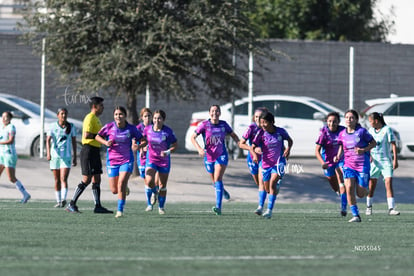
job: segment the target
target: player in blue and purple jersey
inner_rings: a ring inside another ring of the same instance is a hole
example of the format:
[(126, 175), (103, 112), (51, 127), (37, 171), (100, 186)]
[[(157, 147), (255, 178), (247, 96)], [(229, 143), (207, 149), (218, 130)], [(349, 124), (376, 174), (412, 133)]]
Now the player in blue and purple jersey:
[(267, 109), (263, 107), (261, 108), (257, 108), (254, 112), (253, 119), (253, 123), (248, 126), (248, 127), (240, 139), (240, 148), (249, 151), (246, 158), (248, 168), (251, 174), (256, 185), (259, 187), (261, 181), (259, 171), (259, 164), (252, 161), (252, 157), (249, 150), (252, 144), (252, 142), (257, 133), (260, 129), (260, 117), (263, 112), (267, 111)]
[[(145, 127), (146, 127), (152, 123), (152, 112), (148, 107), (147, 109), (146, 107), (141, 109), (140, 113), (140, 117), (142, 121), (136, 126), (138, 130), (142, 133), (144, 132)], [(138, 168), (141, 178), (145, 179), (145, 169), (146, 157), (147, 147), (144, 147), (139, 150), (141, 151), (137, 151), (137, 162)]]
[(371, 150), (371, 164), (369, 188), (369, 192), (367, 198), (367, 204), (366, 215), (372, 215), (372, 206), (374, 193), (379, 176), (382, 175), (385, 184), (388, 208), (388, 215), (400, 215), (399, 211), (395, 210), (395, 202), (392, 181), (393, 171), (398, 167), (397, 150), (393, 130), (385, 123), (382, 113), (374, 112), (368, 116), (371, 127), (369, 131), (377, 143), (376, 147)]
[(139, 142), (144, 142), (143, 136), (134, 125), (129, 124), (126, 120), (126, 108), (119, 106), (114, 109), (114, 121), (105, 125), (98, 133), (94, 139), (107, 147), (107, 161), (106, 165), (110, 188), (113, 194), (118, 194), (118, 209), (115, 217), (122, 217), (126, 200), (128, 180), (133, 170), (134, 157), (132, 150), (132, 145), (135, 143), (140, 143), (141, 146), (145, 144)]
[(159, 214), (161, 215), (165, 214), (165, 206), (167, 191), (167, 183), (171, 165), (170, 153), (174, 151), (177, 147), (177, 139), (172, 129), (165, 125), (166, 113), (162, 110), (156, 110), (153, 115), (153, 124), (147, 126), (144, 130), (144, 136), (148, 142), (148, 147), (146, 159), (145, 182), (146, 186), (145, 191), (147, 202), (147, 206), (146, 211), (152, 211), (153, 207), (151, 200), (152, 194), (156, 192), (156, 188), (157, 174), (158, 176), (159, 192), (158, 193)]
[[(253, 140), (250, 150), (254, 162), (259, 162), (258, 152), (262, 154), (262, 158), (260, 162), (262, 173), (262, 178), (264, 187), (264, 191), (259, 191), (259, 206), (255, 213), (259, 215), (262, 214), (263, 207), (266, 197), (266, 193), (269, 193), (268, 202), (268, 207), (263, 216), (265, 218), (271, 219), (273, 209), (277, 195), (279, 192), (278, 181), (284, 176), (286, 160), (289, 156), (293, 143), (293, 141), (285, 129), (274, 126), (274, 117), (272, 113), (268, 112), (264, 112), (260, 117), (261, 128)], [(284, 141), (287, 141), (288, 145), (285, 147)]]
[[(133, 149), (136, 153), (138, 170), (140, 174), (141, 178), (145, 179), (145, 168), (146, 162), (147, 146), (142, 148), (138, 151)], [(137, 128), (142, 134), (145, 128), (145, 127), (151, 124), (152, 124), (152, 111), (148, 108), (145, 107), (140, 110), (140, 119), (143, 121), (137, 125)], [(159, 182), (158, 178), (158, 174), (156, 174), (155, 187), (155, 189), (152, 194), (151, 199), (151, 205), (155, 205), (158, 198)]]
[(361, 220), (356, 202), (355, 190), (358, 197), (365, 197), (368, 193), (370, 165), (370, 150), (377, 145), (371, 134), (358, 123), (359, 116), (355, 110), (348, 110), (345, 114), (345, 122), (346, 128), (339, 135), (339, 149), (337, 154), (334, 159), (334, 162), (338, 162), (344, 154), (344, 165), (343, 170), (345, 181), (345, 185), (347, 193), (347, 198), (353, 217), (349, 222), (361, 222)]
[[(219, 119), (221, 112), (219, 105), (212, 105), (209, 110), (210, 119), (202, 122), (199, 125), (191, 137), (191, 141), (198, 151), (199, 155), (204, 158), (205, 167), (213, 182), (215, 187), (216, 199), (216, 204), (212, 209), (216, 215), (221, 215), (222, 207), (222, 201), (224, 193), (223, 175), (224, 175), (228, 162), (228, 154), (225, 143), (225, 139), (227, 135), (230, 135), (235, 142), (239, 145), (239, 139), (230, 126), (224, 121)], [(196, 140), (196, 137), (201, 134), (204, 141), (204, 149), (200, 146)]]
[(346, 128), (339, 125), (340, 119), (339, 113), (335, 112), (331, 112), (326, 117), (326, 121), (327, 125), (320, 130), (319, 136), (316, 142), (315, 155), (321, 164), (324, 171), (324, 174), (327, 178), (333, 191), (339, 195), (341, 199), (341, 215), (346, 217), (347, 211), (347, 197), (344, 183), (342, 170), (343, 164), (343, 158), (338, 162), (334, 162), (333, 160), (337, 153), (339, 148), (338, 139), (339, 133)]

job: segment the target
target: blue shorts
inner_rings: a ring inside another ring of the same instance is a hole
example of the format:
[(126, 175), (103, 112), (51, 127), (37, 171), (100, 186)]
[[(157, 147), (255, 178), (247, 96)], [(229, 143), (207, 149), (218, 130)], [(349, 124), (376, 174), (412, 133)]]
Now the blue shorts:
[(133, 171), (133, 162), (131, 161), (120, 165), (108, 165), (108, 161), (107, 164), (107, 173), (108, 177), (114, 177), (119, 176), (120, 171), (121, 172), (125, 172), (132, 173)]
[(145, 168), (146, 166), (144, 161), (144, 164), (141, 164), (141, 160), (142, 162), (140, 155), (141, 155), (139, 151), (137, 151), (136, 157), (138, 170), (141, 178), (145, 178)]
[(160, 173), (163, 173), (168, 174), (170, 171), (170, 165), (166, 166), (167, 167), (162, 167), (149, 162), (147, 161), (149, 160), (147, 160), (145, 168), (151, 168), (155, 170)]
[(250, 153), (247, 156), (247, 160), (246, 158), (247, 163), (250, 173), (250, 174), (255, 175), (257, 175), (259, 170), (259, 164), (254, 162), (253, 161), (251, 156)]
[(343, 167), (344, 178), (346, 179), (349, 178), (353, 178), (357, 179), (358, 183), (358, 185), (362, 187), (367, 188), (369, 187), (369, 181), (370, 177), (369, 172), (359, 172), (353, 169), (345, 167)]
[(327, 177), (331, 177), (336, 175), (336, 172), (335, 172), (338, 167), (343, 169), (344, 161), (342, 160), (337, 163), (331, 166), (326, 169), (324, 169), (324, 175)]
[(286, 160), (285, 158), (281, 158), (279, 163), (272, 167), (271, 167), (264, 169), (262, 167), (262, 171), (263, 181), (269, 181), (271, 177), (272, 174), (278, 174), (282, 179), (285, 174), (285, 170)]
[(206, 155), (204, 158), (204, 161), (205, 167), (208, 173), (213, 174), (214, 172), (214, 168), (216, 164), (223, 165), (227, 166), (228, 164), (228, 154), (226, 153), (217, 158), (216, 160), (212, 162), (209, 162), (208, 163)]

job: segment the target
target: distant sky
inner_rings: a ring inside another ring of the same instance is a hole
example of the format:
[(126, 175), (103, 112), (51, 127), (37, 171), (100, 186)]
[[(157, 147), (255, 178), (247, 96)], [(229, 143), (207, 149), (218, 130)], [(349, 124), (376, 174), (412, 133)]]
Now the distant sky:
[(385, 14), (389, 15), (391, 6), (394, 6), (394, 10), (395, 18), (394, 16), (395, 26), (395, 34), (389, 35), (388, 39), (391, 43), (414, 44), (414, 0), (378, 0), (377, 4), (380, 11)]

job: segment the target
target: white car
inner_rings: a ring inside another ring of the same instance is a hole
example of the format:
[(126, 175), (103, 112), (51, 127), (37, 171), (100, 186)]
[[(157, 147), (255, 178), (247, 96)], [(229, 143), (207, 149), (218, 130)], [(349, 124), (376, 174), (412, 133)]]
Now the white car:
[[(16, 130), (15, 144), (16, 150), (19, 155), (25, 155), (38, 157), (40, 152), (40, 131), (41, 127), (40, 112), (40, 105), (25, 99), (12, 95), (0, 93), (0, 114), (6, 111), (12, 112), (13, 116), (11, 123), (15, 126)], [(57, 121), (57, 113), (45, 108), (44, 113), (44, 125), (45, 133), (47, 133), (48, 129), (52, 123)], [(77, 143), (81, 142), (82, 122), (76, 119), (68, 118), (69, 122), (73, 123), (77, 131)]]
[(403, 157), (414, 157), (414, 129), (413, 125), (414, 119), (414, 97), (398, 97), (393, 95), (389, 98), (382, 98), (366, 100), (365, 103), (369, 106), (362, 112), (364, 124), (368, 127), (367, 116), (364, 115), (368, 115), (374, 112), (383, 113), (385, 123), (398, 132), (401, 140), (401, 148), (400, 155)]
[[(331, 112), (338, 112), (342, 117), (345, 112), (329, 104), (314, 98), (301, 96), (273, 95), (265, 95), (253, 97), (253, 109), (260, 107), (265, 107), (275, 115), (275, 124), (280, 127), (285, 128), (294, 142), (290, 156), (314, 156), (316, 142), (320, 128), (324, 125), (324, 120), (326, 115)], [(248, 97), (235, 101), (234, 128), (235, 133), (240, 137), (252, 122), (252, 118), (248, 118)], [(201, 112), (196, 112), (192, 114), (190, 125), (186, 133), (185, 144), (185, 148), (190, 151), (196, 150), (191, 142), (191, 137), (199, 123), (209, 118), (208, 110)], [(230, 125), (231, 115), (231, 102), (222, 106), (220, 119), (227, 121)], [(196, 140), (203, 146), (201, 135)]]

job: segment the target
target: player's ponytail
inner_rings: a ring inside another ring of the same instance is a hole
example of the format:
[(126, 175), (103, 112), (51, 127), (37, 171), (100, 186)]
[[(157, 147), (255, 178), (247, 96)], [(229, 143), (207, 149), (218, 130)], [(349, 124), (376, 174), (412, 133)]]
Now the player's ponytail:
[(384, 127), (386, 124), (382, 113), (374, 112), (370, 114), (369, 117), (373, 120), (378, 120)]

